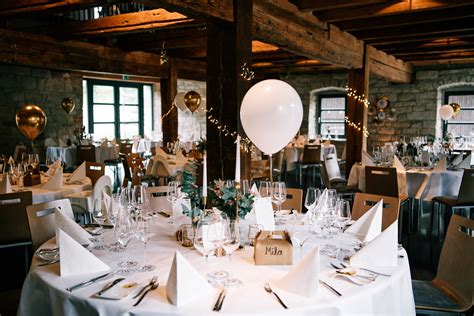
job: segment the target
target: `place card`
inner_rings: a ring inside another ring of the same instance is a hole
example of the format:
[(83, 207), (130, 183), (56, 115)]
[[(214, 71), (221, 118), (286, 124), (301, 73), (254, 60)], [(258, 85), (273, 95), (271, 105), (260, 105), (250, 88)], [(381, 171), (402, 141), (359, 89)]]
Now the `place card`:
[(275, 223), (274, 214), (270, 198), (259, 198), (255, 200), (254, 205), (256, 216), (256, 223), (262, 226), (264, 230), (272, 231), (275, 230)]

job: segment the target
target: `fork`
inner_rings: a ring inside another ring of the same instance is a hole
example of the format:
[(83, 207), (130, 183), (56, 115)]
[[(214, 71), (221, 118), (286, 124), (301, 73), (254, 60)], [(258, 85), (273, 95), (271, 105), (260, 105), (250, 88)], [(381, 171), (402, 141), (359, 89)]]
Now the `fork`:
[(288, 309), (288, 308), (278, 295), (272, 290), (268, 282), (266, 282), (264, 287), (267, 292), (274, 295), (278, 300), (281, 305), (286, 309)]
[(158, 288), (159, 284), (157, 277), (154, 283), (146, 290), (138, 300), (133, 306), (137, 306), (149, 292), (154, 290)]
[(153, 276), (153, 277), (148, 284), (141, 289), (133, 298), (134, 299), (139, 297), (144, 291), (150, 287), (156, 282), (157, 282), (158, 277), (157, 276)]
[(366, 276), (357, 274), (354, 270), (354, 272), (344, 271), (340, 270), (341, 268), (332, 263), (330, 263), (332, 267), (333, 267), (336, 269), (336, 273), (342, 274), (354, 277), (372, 282), (376, 280), (376, 278), (371, 276)]

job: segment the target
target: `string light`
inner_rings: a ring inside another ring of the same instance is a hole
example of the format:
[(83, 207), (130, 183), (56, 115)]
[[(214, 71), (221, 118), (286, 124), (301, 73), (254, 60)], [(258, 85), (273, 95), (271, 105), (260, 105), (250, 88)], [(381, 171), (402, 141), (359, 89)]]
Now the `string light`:
[(367, 109), (370, 104), (370, 103), (368, 99), (366, 99), (364, 94), (359, 95), (356, 90), (348, 86), (346, 86), (345, 89), (348, 97), (349, 97), (359, 102), (363, 103)]
[(251, 81), (254, 77), (254, 73), (247, 65), (247, 63), (243, 63), (243, 64), (240, 68), (240, 76), (244, 79), (248, 81)]
[(349, 119), (346, 115), (345, 119), (345, 123), (346, 122), (348, 126), (353, 128), (359, 132), (362, 132), (364, 137), (368, 137), (369, 135), (369, 133), (366, 127), (365, 126), (361, 126), (361, 123), (355, 123), (349, 120)]
[(165, 114), (161, 116), (161, 120), (162, 120), (167, 117), (167, 116), (171, 114), (171, 113), (175, 108), (176, 107), (177, 107), (175, 103), (173, 101), (172, 106)]

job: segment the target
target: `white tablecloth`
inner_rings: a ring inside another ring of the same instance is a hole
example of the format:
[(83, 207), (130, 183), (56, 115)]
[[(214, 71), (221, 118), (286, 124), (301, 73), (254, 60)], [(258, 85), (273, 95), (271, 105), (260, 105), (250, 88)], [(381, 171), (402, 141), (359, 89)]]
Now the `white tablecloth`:
[[(400, 195), (409, 195), (407, 196), (430, 201), (434, 196), (449, 195), (456, 195), (458, 194), (462, 179), (463, 171), (448, 171), (438, 172), (421, 168), (419, 169), (410, 169), (406, 171), (397, 170), (397, 176)], [(356, 186), (363, 192), (365, 192), (365, 166), (356, 163), (352, 168), (349, 176), (347, 186)]]
[[(67, 167), (74, 167), (76, 164), (76, 147), (48, 147), (46, 151), (46, 157), (50, 157), (60, 159), (65, 163)], [(118, 153), (115, 147), (111, 146), (105, 147), (99, 146), (95, 146), (95, 152), (96, 162), (102, 162), (102, 163), (106, 160), (113, 160), (119, 158)]]
[[(226, 257), (219, 258), (211, 257), (207, 263), (195, 249), (180, 246), (172, 235), (179, 223), (173, 226), (166, 223), (167, 219), (159, 217), (155, 235), (148, 245), (147, 262), (156, 264), (157, 270), (146, 273), (136, 273), (127, 277), (127, 281), (148, 282), (154, 274), (159, 277), (160, 283), (158, 290), (152, 292), (136, 307), (131, 307), (136, 300), (130, 299), (114, 301), (91, 298), (92, 294), (104, 287), (112, 278), (72, 292), (67, 292), (65, 288), (91, 278), (95, 275), (85, 275), (78, 277), (59, 277), (59, 264), (39, 267), (34, 257), (31, 269), (24, 283), (18, 315), (164, 315), (187, 314), (197, 315), (214, 314), (211, 309), (216, 299), (218, 290), (207, 296), (179, 308), (169, 303), (165, 293), (165, 287), (174, 253), (177, 248), (202, 275), (219, 270), (226, 270), (243, 281), (242, 287), (230, 287), (220, 314), (274, 315), (276, 314), (299, 315), (415, 315), (414, 303), (408, 259), (404, 250), (400, 252), (404, 257), (398, 259), (398, 266), (394, 268), (378, 268), (380, 272), (390, 273), (392, 277), (378, 277), (375, 282), (359, 287), (338, 278), (329, 277), (334, 273), (326, 256), (321, 257), (320, 276), (342, 293), (343, 297), (338, 297), (323, 286), (319, 286), (316, 299), (308, 299), (277, 291), (290, 308), (284, 311), (273, 296), (265, 292), (263, 286), (266, 281), (281, 277), (292, 267), (288, 266), (255, 266), (253, 258), (253, 248), (248, 246), (242, 251), (238, 251), (233, 254), (231, 263)], [(134, 239), (125, 253), (92, 250), (95, 254), (112, 267), (115, 267), (118, 261), (128, 258), (143, 260), (143, 246)], [(316, 241), (311, 240), (303, 247), (305, 254), (315, 245)], [(299, 248), (294, 246), (295, 261), (299, 260)], [(112, 232), (107, 232), (106, 241), (112, 242)]]

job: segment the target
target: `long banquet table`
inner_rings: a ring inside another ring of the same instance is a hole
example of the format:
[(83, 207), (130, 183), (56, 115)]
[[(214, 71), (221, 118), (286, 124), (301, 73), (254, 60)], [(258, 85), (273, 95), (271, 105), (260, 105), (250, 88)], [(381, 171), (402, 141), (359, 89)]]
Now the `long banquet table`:
[[(77, 277), (59, 277), (59, 264), (39, 266), (37, 257), (33, 259), (31, 269), (24, 282), (18, 315), (140, 315), (212, 314), (211, 309), (217, 297), (218, 289), (211, 294), (179, 308), (169, 303), (165, 293), (165, 287), (175, 251), (179, 250), (192, 265), (205, 276), (209, 271), (226, 270), (243, 281), (242, 287), (230, 287), (220, 314), (272, 315), (276, 314), (297, 315), (362, 315), (415, 315), (414, 303), (408, 259), (404, 250), (399, 251), (398, 266), (391, 268), (377, 268), (379, 272), (390, 273), (390, 277), (379, 276), (375, 282), (360, 287), (338, 278), (333, 278), (334, 270), (329, 266), (329, 257), (321, 256), (319, 276), (337, 289), (344, 296), (338, 297), (326, 288), (319, 285), (316, 298), (310, 299), (276, 290), (290, 308), (285, 311), (272, 296), (265, 292), (263, 286), (265, 282), (283, 276), (292, 267), (288, 266), (258, 266), (254, 264), (252, 247), (246, 245), (244, 250), (234, 252), (231, 263), (227, 257), (211, 257), (207, 263), (195, 248), (186, 248), (177, 243), (173, 234), (183, 219), (176, 219), (175, 224), (168, 224), (166, 219), (159, 217), (156, 221), (156, 234), (149, 243), (147, 253), (147, 263), (152, 263), (158, 267), (155, 271), (144, 273), (137, 273), (127, 276), (127, 281), (146, 283), (156, 274), (161, 282), (158, 290), (152, 292), (136, 307), (131, 307), (136, 300), (128, 298), (117, 301), (94, 298), (90, 297), (111, 281), (114, 277), (72, 292), (64, 290), (69, 286), (88, 279), (96, 275), (84, 275)], [(114, 269), (118, 261), (128, 258), (143, 260), (143, 245), (134, 240), (125, 253), (92, 250), (92, 252)], [(317, 240), (311, 239), (303, 248), (305, 254), (317, 244)], [(295, 244), (294, 257), (296, 262), (300, 260), (299, 249)], [(112, 242), (113, 233), (109, 231), (106, 235), (106, 242)], [(296, 229), (307, 230), (306, 226), (296, 225)], [(52, 247), (53, 239), (42, 247)], [(241, 223), (241, 227), (248, 227), (246, 222)]]
[[(48, 147), (46, 151), (46, 157), (49, 157), (59, 159), (65, 163), (67, 167), (74, 167), (76, 164), (76, 154), (77, 150), (76, 147), (70, 146), (72, 147)], [(101, 146), (95, 146), (95, 152), (96, 162), (103, 162), (107, 160), (113, 160), (119, 158), (117, 149), (112, 146), (105, 147)]]
[[(399, 190), (399, 194), (424, 200), (429, 201), (435, 196), (448, 195), (454, 196), (458, 194), (463, 174), (463, 170), (450, 171), (452, 170), (442, 171), (437, 171), (421, 168), (413, 168), (405, 171), (397, 170), (397, 177)], [(356, 186), (363, 192), (365, 192), (365, 166), (358, 164), (353, 166), (350, 172), (347, 185), (350, 186)]]

